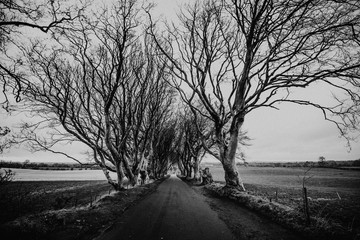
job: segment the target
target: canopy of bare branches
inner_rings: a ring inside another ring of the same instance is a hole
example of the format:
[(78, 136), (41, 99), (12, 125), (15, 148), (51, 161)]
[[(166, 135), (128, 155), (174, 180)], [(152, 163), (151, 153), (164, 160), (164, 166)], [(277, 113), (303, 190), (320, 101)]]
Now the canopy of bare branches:
[[(262, 107), (278, 108), (278, 103), (284, 102), (310, 106), (317, 108), (323, 113), (325, 119), (334, 123), (338, 128), (342, 136), (351, 141), (350, 132), (358, 130), (360, 98), (359, 68), (360, 64), (359, 59), (360, 3), (356, 1), (335, 1), (313, 0), (306, 1), (288, 0), (262, 0), (258, 1), (248, 0), (236, 0), (222, 1), (206, 0), (188, 4), (179, 15), (179, 24), (171, 23), (161, 27), (153, 21), (149, 32), (157, 43), (158, 51), (166, 57), (166, 62), (172, 70), (173, 84), (179, 91), (183, 100), (189, 105), (195, 115), (206, 117), (213, 122), (219, 153), (218, 158), (224, 165), (228, 185), (239, 185), (237, 172), (233, 170), (240, 129), (248, 113)], [(312, 101), (306, 98), (298, 98), (293, 89), (310, 87), (316, 84), (324, 84), (331, 92), (338, 93), (335, 97), (336, 104), (326, 105)], [(194, 103), (201, 101), (201, 109)]]
[[(21, 0), (0, 2), (0, 13), (1, 51), (5, 57), (0, 59), (0, 82), (6, 97), (12, 91), (19, 101), (22, 96), (25, 106), (34, 114), (46, 120), (33, 124), (25, 124), (17, 142), (28, 142), (33, 150), (46, 150), (56, 152), (53, 148), (58, 143), (79, 141), (86, 145), (90, 151), (89, 155), (103, 169), (108, 181), (119, 190), (127, 177), (134, 185), (140, 170), (148, 169), (156, 177), (163, 175), (177, 158), (182, 169), (194, 167), (196, 175), (202, 154), (209, 153), (218, 159), (224, 167), (227, 186), (244, 189), (235, 165), (235, 159), (244, 156), (239, 147), (248, 143), (249, 138), (242, 128), (248, 114), (260, 108), (279, 108), (279, 103), (289, 103), (313, 107), (321, 111), (325, 119), (335, 124), (341, 135), (350, 142), (355, 135), (350, 134), (359, 130), (360, 102), (360, 1), (324, 0), (208, 0), (194, 1), (180, 9), (177, 21), (162, 24), (152, 17), (153, 5), (147, 5), (136, 0), (116, 1), (111, 5), (86, 11), (89, 3), (83, 3), (76, 7), (70, 4), (62, 5), (57, 1), (26, 5)], [(324, 87), (333, 94), (326, 103), (317, 101), (302, 92), (314, 86)], [(35, 29), (48, 34), (46, 40), (33, 39), (27, 43), (20, 41), (20, 26)], [(50, 137), (44, 138), (36, 133), (50, 127), (52, 131)], [(187, 106), (179, 110), (174, 109), (176, 100), (180, 100)], [(15, 46), (20, 54), (15, 56), (9, 53), (10, 45)], [(109, 171), (117, 172), (117, 182), (110, 178)]]

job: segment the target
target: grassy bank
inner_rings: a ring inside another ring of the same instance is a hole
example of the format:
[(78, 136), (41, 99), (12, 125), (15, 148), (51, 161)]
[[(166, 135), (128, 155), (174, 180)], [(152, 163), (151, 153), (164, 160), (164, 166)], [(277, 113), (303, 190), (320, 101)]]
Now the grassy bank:
[(0, 186), (0, 224), (5, 222), (10, 221), (22, 216), (31, 214), (47, 210), (56, 210), (64, 208), (75, 208), (86, 205), (90, 205), (103, 195), (112, 191), (111, 186), (105, 181), (49, 181), (19, 182), (15, 181)]
[(309, 239), (324, 239), (328, 240), (333, 239), (333, 240), (340, 239), (359, 239), (359, 229), (358, 225), (349, 226), (345, 226), (341, 220), (315, 214), (321, 204), (319, 201), (310, 201), (311, 209), (311, 220), (310, 225), (306, 223), (301, 203), (296, 209), (289, 206), (257, 195), (254, 191), (241, 192), (234, 189), (224, 188), (224, 185), (217, 183), (209, 185), (205, 188), (219, 196), (228, 198), (249, 209), (253, 210), (262, 214), (266, 217), (303, 235)]
[[(342, 238), (351, 239), (360, 239), (360, 172), (357, 171), (321, 168), (312, 169), (307, 173), (308, 168), (302, 168), (242, 167), (238, 170), (245, 184), (246, 193), (230, 192), (223, 191), (222, 187), (224, 183), (224, 173), (221, 167), (213, 167), (209, 169), (218, 185), (208, 188), (212, 191), (221, 196), (230, 198), (251, 209), (260, 212), (270, 218), (297, 231), (303, 232), (305, 235), (320, 239), (338, 239)], [(304, 217), (304, 211), (302, 186), (303, 179), (306, 179), (305, 186), (307, 187), (309, 210), (311, 221), (310, 225), (306, 225)]]
[[(60, 239), (64, 240), (79, 239), (91, 239), (99, 235), (103, 230), (112, 225), (115, 220), (130, 206), (143, 197), (154, 190), (161, 181), (158, 181), (121, 192), (113, 192), (109, 194), (109, 185), (103, 182), (50, 182), (48, 186), (45, 182), (27, 182), (29, 189), (33, 187), (33, 191), (28, 195), (34, 195), (33, 201), (40, 200), (43, 205), (39, 204), (32, 206), (30, 202), (24, 203), (29, 210), (24, 212), (14, 220), (6, 221), (10, 218), (3, 216), (3, 221), (0, 227), (2, 239), (20, 239), (24, 240), (31, 239)], [(65, 198), (65, 196), (71, 196), (75, 193), (77, 197), (77, 205), (71, 200), (67, 201), (64, 207), (59, 208), (56, 198)], [(21, 184), (19, 183), (12, 183), (7, 186), (8, 191), (15, 189), (13, 184)], [(7, 204), (9, 205), (16, 204), (14, 201)], [(39, 195), (39, 197), (34, 196)]]

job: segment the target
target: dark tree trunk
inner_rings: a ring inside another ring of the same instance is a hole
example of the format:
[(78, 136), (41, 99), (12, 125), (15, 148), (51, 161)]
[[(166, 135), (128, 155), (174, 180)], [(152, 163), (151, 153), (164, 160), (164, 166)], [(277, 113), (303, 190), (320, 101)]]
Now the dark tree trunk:
[(124, 181), (125, 175), (122, 168), (121, 163), (122, 162), (117, 162), (116, 166), (114, 167), (116, 167), (117, 179), (117, 183), (116, 185), (112, 184), (112, 185), (117, 191), (125, 189), (124, 188)]
[(199, 158), (200, 153), (201, 152), (197, 153), (197, 154), (194, 160), (195, 160), (194, 163), (194, 180), (198, 182), (200, 182), (201, 178), (199, 170), (200, 166), (200, 156)]
[(239, 117), (235, 116), (233, 119), (232, 124), (230, 128), (230, 138), (228, 143), (225, 143), (225, 139), (223, 139), (221, 134), (216, 134), (220, 141), (219, 140), (219, 145), (221, 161), (225, 172), (225, 181), (227, 187), (236, 188), (245, 191), (245, 188), (242, 182), (237, 169), (235, 159), (238, 143), (238, 137), (240, 128), (245, 120), (243, 116)]

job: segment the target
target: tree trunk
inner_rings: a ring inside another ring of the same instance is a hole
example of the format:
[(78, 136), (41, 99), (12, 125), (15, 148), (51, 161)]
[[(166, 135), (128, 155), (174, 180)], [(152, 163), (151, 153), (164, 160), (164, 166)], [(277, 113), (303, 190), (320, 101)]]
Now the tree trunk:
[(188, 178), (186, 179), (191, 179), (192, 178), (191, 174), (192, 176), (192, 170), (193, 168), (191, 164), (188, 164), (188, 168), (186, 177)]
[(182, 161), (179, 160), (178, 163), (178, 168), (182, 176), (185, 176), (185, 169), (183, 165), (182, 166)]
[(122, 162), (117, 162), (115, 168), (116, 166), (117, 180), (117, 186), (113, 185), (113, 186), (117, 191), (122, 190), (124, 189), (124, 185), (123, 187), (125, 175), (122, 168), (121, 163)]
[(127, 176), (131, 185), (134, 186), (136, 185), (136, 181), (135, 176), (133, 173), (129, 163), (128, 158), (127, 160), (124, 156), (123, 160), (124, 168), (127, 174)]
[[(93, 148), (94, 152), (94, 158), (95, 162), (99, 165), (105, 176), (109, 184), (114, 187), (114, 188), (116, 191), (118, 187), (117, 182), (114, 181), (111, 177), (105, 163), (103, 155), (99, 154), (96, 148)], [(98, 157), (100, 157), (100, 161), (99, 159)]]
[(199, 170), (200, 162), (200, 160), (199, 153), (198, 153), (195, 158), (194, 165), (193, 170), (194, 168), (194, 177), (195, 181), (200, 182), (201, 178)]
[(111, 127), (109, 113), (109, 109), (111, 105), (111, 100), (113, 97), (114, 92), (109, 98), (106, 103), (105, 110), (104, 109), (105, 127), (105, 143), (108, 148), (110, 151), (112, 157), (118, 161), (114, 161), (115, 163), (116, 170), (118, 179), (118, 190), (122, 189), (123, 182), (124, 176), (125, 176), (123, 171), (122, 164), (124, 164), (124, 166), (131, 180), (132, 180), (133, 176), (133, 175), (130, 168), (130, 175), (129, 172), (129, 168), (127, 160), (121, 156), (119, 152), (114, 146), (111, 139)]
[[(220, 145), (219, 147), (221, 151), (220, 152), (223, 168), (225, 172), (226, 187), (237, 188), (245, 192), (245, 188), (237, 170), (235, 159), (238, 144), (238, 140), (239, 130), (242, 125), (244, 121), (244, 116), (234, 116), (230, 129), (230, 139), (226, 147), (225, 140), (219, 141)], [(217, 135), (220, 136), (222, 135)]]
[(147, 156), (145, 156), (145, 152), (143, 151), (141, 155), (141, 159), (140, 162), (134, 172), (134, 180), (136, 184), (138, 181), (139, 175), (141, 170), (144, 170), (146, 174), (146, 178), (148, 178), (147, 167), (148, 169), (149, 158), (152, 157), (152, 152), (151, 150)]
[(102, 167), (101, 168), (103, 172), (106, 177), (109, 184), (114, 187), (115, 190), (117, 190), (117, 183), (113, 180), (111, 178), (109, 172), (106, 168)]
[(240, 179), (239, 173), (238, 173), (236, 165), (234, 160), (227, 158), (226, 157), (223, 161), (223, 168), (225, 172), (225, 176), (226, 186), (234, 188), (232, 187), (238, 188), (244, 191), (245, 191), (244, 185)]

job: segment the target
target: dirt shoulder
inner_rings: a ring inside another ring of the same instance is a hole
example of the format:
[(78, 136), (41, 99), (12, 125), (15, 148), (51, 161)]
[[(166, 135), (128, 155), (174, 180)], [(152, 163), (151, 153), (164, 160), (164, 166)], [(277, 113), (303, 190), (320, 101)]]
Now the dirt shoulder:
[(76, 208), (70, 208), (58, 210), (51, 210), (25, 216), (18, 218), (13, 221), (2, 224), (0, 228), (2, 239), (12, 239), (10, 240), (20, 239), (24, 240), (31, 239), (59, 239), (63, 240), (82, 239), (91, 239), (101, 234), (106, 229), (112, 225), (126, 209), (135, 204), (151, 192), (155, 191), (157, 187), (162, 181), (158, 181), (121, 192), (117, 192), (107, 196), (104, 196), (98, 200), (91, 206), (88, 205)]

